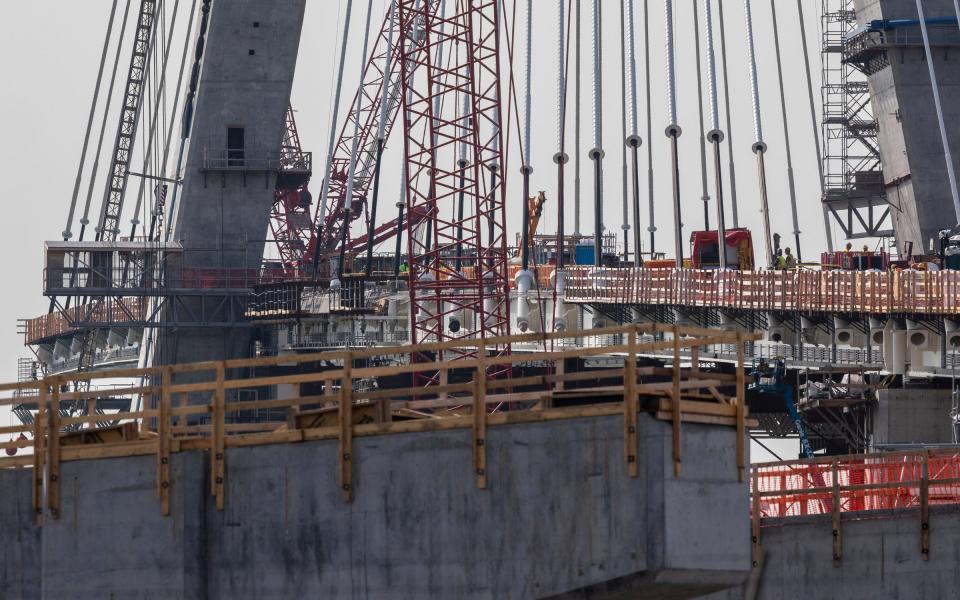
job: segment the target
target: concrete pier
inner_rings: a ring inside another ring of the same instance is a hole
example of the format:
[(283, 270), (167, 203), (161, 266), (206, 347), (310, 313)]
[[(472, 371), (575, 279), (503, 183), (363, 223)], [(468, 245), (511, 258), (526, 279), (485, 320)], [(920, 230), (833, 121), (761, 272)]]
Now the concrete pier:
[[(831, 520), (830, 515), (770, 520), (763, 529), (761, 539), (765, 557), (756, 600), (799, 598), (806, 600), (831, 600), (839, 598), (879, 598), (895, 600), (937, 600), (957, 597), (960, 586), (960, 544), (960, 506), (930, 508), (930, 560), (924, 560), (921, 551), (921, 527), (918, 509), (873, 512), (858, 521), (845, 515), (842, 523), (843, 555), (839, 565), (833, 566)], [(704, 600), (740, 600), (746, 597), (744, 588), (706, 596)]]
[(354, 445), (354, 501), (345, 504), (336, 483), (338, 443), (334, 440), (227, 449), (226, 509), (218, 513), (210, 496), (209, 461), (203, 452), (180, 452), (172, 456), (172, 513), (163, 518), (156, 497), (154, 456), (63, 462), (61, 518), (35, 528), (30, 507), (30, 471), (1, 471), (5, 501), (0, 509), (3, 598), (388, 598), (690, 598), (743, 583), (750, 566), (748, 485), (738, 481), (734, 427), (683, 424), (683, 472), (675, 478), (670, 424), (641, 413), (639, 420), (639, 477), (629, 477), (624, 459), (622, 416), (594, 417), (496, 426), (488, 429), (488, 488), (478, 490), (472, 467), (472, 433), (465, 429), (356, 438)]

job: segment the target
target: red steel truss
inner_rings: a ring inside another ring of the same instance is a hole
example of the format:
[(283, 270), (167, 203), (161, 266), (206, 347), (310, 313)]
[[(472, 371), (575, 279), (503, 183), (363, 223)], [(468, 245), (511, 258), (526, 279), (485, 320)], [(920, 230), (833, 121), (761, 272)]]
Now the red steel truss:
[[(361, 83), (352, 102), (334, 150), (330, 171), (327, 197), (318, 202), (311, 234), (307, 239), (306, 258), (311, 261), (316, 254), (325, 255), (333, 252), (339, 245), (344, 225), (344, 210), (348, 205), (346, 196), (349, 171), (355, 131), (358, 139), (358, 152), (352, 199), (349, 204), (351, 222), (368, 213), (364, 210), (367, 194), (371, 186), (377, 157), (377, 137), (382, 104), (387, 102), (383, 132), (384, 142), (388, 139), (400, 107), (402, 88), (401, 81), (402, 69), (399, 63), (402, 49), (417, 57), (424, 49), (423, 37), (411, 33), (411, 27), (401, 27), (398, 19), (392, 19), (388, 11), (367, 63)], [(384, 97), (384, 82), (389, 80), (388, 97)], [(439, 4), (439, 0), (430, 0), (424, 4), (434, 7)], [(321, 209), (325, 199), (327, 211), (321, 216)], [(391, 231), (397, 231), (395, 222)]]
[[(404, 32), (417, 26), (428, 49), (443, 47), (447, 55), (441, 62), (436, 52), (420, 52), (405, 46), (403, 53), (403, 81), (406, 193), (407, 214), (427, 216), (422, 222), (407, 221), (411, 315), (412, 344), (472, 337), (487, 338), (509, 334), (509, 314), (504, 194), (499, 65), (498, 0), (470, 0), (455, 3), (457, 8), (441, 18), (434, 4), (411, 0), (399, 0), (399, 19)], [(457, 114), (464, 94), (469, 98), (466, 114)], [(470, 355), (474, 352), (461, 349), (446, 358)], [(459, 151), (466, 146), (466, 160), (460, 161)], [(495, 351), (509, 351), (504, 346)]]
[[(279, 257), (285, 276), (294, 278), (298, 276), (306, 247), (306, 242), (310, 239), (313, 228), (310, 208), (311, 202), (307, 183), (293, 187), (281, 187), (277, 189), (271, 211), (270, 226), (273, 239), (277, 246)], [(282, 169), (286, 163), (296, 163), (302, 155), (302, 149), (292, 107), (288, 106), (280, 155)]]

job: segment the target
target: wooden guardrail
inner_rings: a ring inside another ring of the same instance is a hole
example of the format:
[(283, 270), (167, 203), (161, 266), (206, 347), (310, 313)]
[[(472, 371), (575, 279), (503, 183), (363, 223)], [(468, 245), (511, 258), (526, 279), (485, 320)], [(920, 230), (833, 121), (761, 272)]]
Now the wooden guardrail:
[(809, 270), (745, 272), (730, 270), (657, 269), (635, 268), (575, 268), (570, 270), (566, 290), (568, 300), (625, 304), (693, 306), (770, 311), (800, 311), (875, 314), (905, 314), (960, 315), (960, 271), (815, 271)]
[[(643, 411), (672, 424), (674, 469), (678, 476), (682, 464), (681, 423), (685, 421), (737, 428), (737, 470), (744, 479), (747, 412), (744, 397), (744, 344), (756, 338), (749, 334), (675, 326), (643, 325), (550, 334), (530, 334), (477, 340), (466, 339), (398, 348), (375, 348), (58, 375), (41, 380), (0, 385), (0, 392), (12, 392), (0, 404), (33, 408), (34, 423), (0, 428), (0, 435), (23, 436), (0, 444), (0, 450), (32, 449), (32, 455), (0, 457), (0, 467), (33, 467), (35, 477), (34, 504), (39, 521), (46, 505), (51, 516), (58, 518), (60, 464), (64, 461), (154, 454), (157, 462), (157, 492), (164, 515), (170, 511), (170, 454), (190, 450), (209, 450), (212, 490), (218, 509), (223, 509), (227, 450), (232, 447), (338, 439), (338, 483), (345, 501), (353, 499), (353, 441), (354, 437), (463, 428), (472, 429), (474, 455), (472, 467), (479, 488), (486, 487), (486, 431), (488, 426), (622, 414), (624, 421), (624, 457), (630, 477), (638, 476), (638, 412)], [(104, 392), (89, 388), (91, 381), (131, 379), (129, 387), (109, 389), (109, 395), (139, 397), (142, 409), (105, 415), (96, 411), (96, 401)], [(735, 373), (714, 373), (699, 370), (698, 348), (716, 344), (736, 344), (740, 359)], [(567, 373), (566, 359), (614, 355), (623, 358), (624, 366)], [(638, 366), (640, 354), (672, 348), (674, 367)], [(243, 422), (241, 416), (251, 410), (286, 410), (285, 422)], [(520, 354), (504, 353), (509, 344), (541, 342), (543, 350)], [(385, 389), (360, 383), (395, 381), (407, 381), (397, 389)], [(564, 343), (593, 337), (602, 340), (568, 350)], [(692, 352), (691, 368), (679, 369), (681, 350)], [(267, 399), (252, 399), (240, 390), (269, 391)], [(537, 375), (520, 374), (521, 366), (538, 365)], [(641, 342), (643, 334), (656, 334), (657, 341)], [(425, 387), (416, 382), (425, 377), (433, 383)], [(284, 374), (262, 372), (278, 366)]]

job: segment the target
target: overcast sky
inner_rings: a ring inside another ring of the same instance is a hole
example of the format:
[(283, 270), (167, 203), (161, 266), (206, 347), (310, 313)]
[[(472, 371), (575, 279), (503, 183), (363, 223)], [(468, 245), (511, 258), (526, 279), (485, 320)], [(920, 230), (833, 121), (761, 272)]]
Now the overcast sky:
[[(53, 4), (32, 2), (6, 3), (0, 25), (0, 166), (0, 193), (3, 199), (0, 237), (7, 293), (0, 296), (0, 317), (5, 325), (0, 336), (0, 380), (15, 379), (16, 358), (29, 355), (16, 333), (17, 320), (46, 312), (46, 301), (41, 295), (42, 241), (57, 238), (64, 227), (111, 2), (107, 0), (60, 1)], [(340, 33), (347, 0), (308, 0), (293, 96), (303, 145), (320, 157), (325, 152)], [(795, 2), (778, 3), (784, 59), (787, 110), (795, 167), (805, 259), (814, 259), (825, 244), (819, 201), (819, 188)], [(652, 144), (659, 250), (673, 252), (673, 234), (666, 103), (663, 2), (649, 1), (653, 139), (646, 139), (643, 44), (643, 2), (638, 0), (636, 20), (640, 131), (645, 143), (641, 154), (642, 228), (648, 226), (646, 184), (646, 144)], [(551, 159), (556, 150), (557, 1), (534, 0), (532, 190), (545, 190), (548, 198), (541, 231), (554, 232), (556, 219), (556, 171)], [(702, 228), (701, 176), (693, 6), (700, 9), (701, 53), (704, 49), (702, 0), (675, 1), (676, 20), (678, 122), (685, 132), (680, 140), (683, 215), (686, 236), (692, 228)], [(755, 158), (750, 149), (754, 138), (742, 2), (725, 2), (734, 145), (741, 224), (761, 232)], [(765, 140), (768, 144), (767, 164), (772, 229), (790, 239), (792, 230), (771, 17), (771, 2), (757, 1), (753, 5)], [(623, 196), (621, 181), (621, 118), (619, 2), (603, 0), (603, 73), (605, 174), (604, 221), (608, 230), (620, 231)], [(346, 107), (357, 85), (366, 0), (355, 0), (342, 106)], [(592, 147), (590, 48), (590, 0), (584, 0), (583, 153)], [(513, 151), (507, 225), (511, 235), (520, 228), (519, 153)], [(819, 1), (804, 0), (811, 55), (819, 60)], [(589, 161), (584, 157), (582, 233), (592, 234), (592, 177)], [(399, 135), (392, 136), (384, 168), (384, 181), (399, 181)], [(375, 29), (386, 14), (387, 0), (373, 0)], [(573, 86), (571, 81), (568, 152), (573, 154)], [(568, 185), (568, 231), (573, 229), (571, 172)], [(819, 105), (819, 63), (814, 63), (815, 95)], [(522, 68), (522, 30), (514, 68)], [(708, 160), (708, 191), (714, 197), (712, 166)], [(726, 189), (727, 223), (731, 227), (730, 196)], [(526, 4), (521, 2), (516, 15), (522, 23)], [(519, 70), (517, 94), (524, 94)], [(716, 224), (711, 202), (711, 224)], [(510, 143), (516, 145), (515, 129)]]

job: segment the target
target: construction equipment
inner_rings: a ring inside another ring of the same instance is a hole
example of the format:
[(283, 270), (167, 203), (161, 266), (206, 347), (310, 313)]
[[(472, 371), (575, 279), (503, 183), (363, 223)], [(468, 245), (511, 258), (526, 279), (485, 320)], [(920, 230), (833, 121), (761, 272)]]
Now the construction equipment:
[(806, 429), (797, 407), (794, 387), (786, 382), (786, 365), (784, 357), (776, 357), (772, 361), (762, 358), (754, 361), (752, 370), (747, 374), (755, 380), (748, 386), (748, 390), (753, 390), (756, 394), (771, 396), (777, 399), (782, 399), (799, 436), (802, 451), (805, 457), (811, 458), (815, 455), (809, 440)]
[[(749, 271), (754, 269), (754, 253), (752, 235), (749, 229), (743, 228), (726, 229), (725, 236), (725, 246), (727, 265), (742, 271)], [(691, 252), (690, 267), (697, 269), (716, 269), (720, 267), (720, 260), (718, 239), (720, 234), (715, 230), (693, 231), (690, 238)]]

